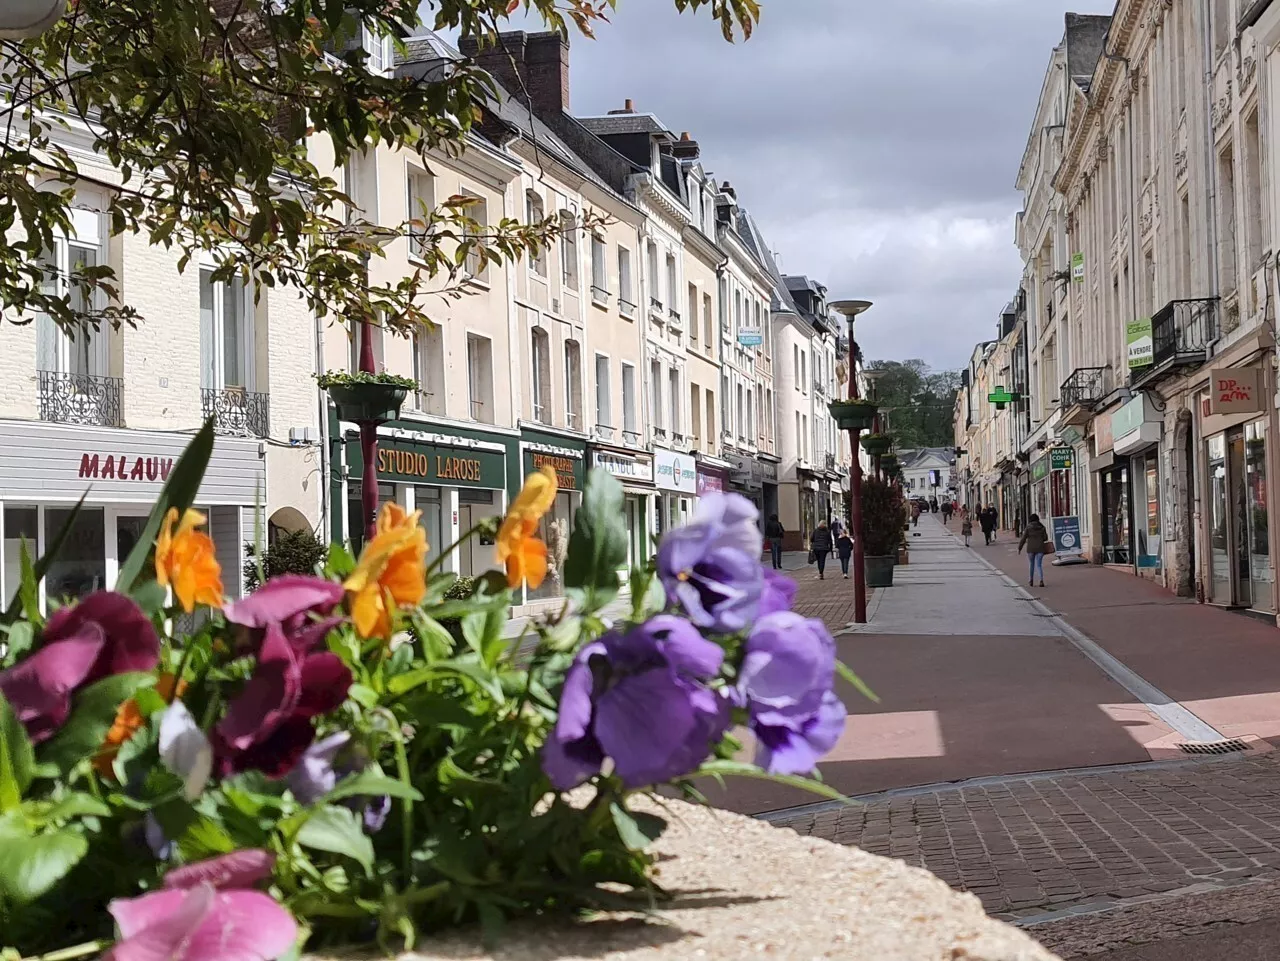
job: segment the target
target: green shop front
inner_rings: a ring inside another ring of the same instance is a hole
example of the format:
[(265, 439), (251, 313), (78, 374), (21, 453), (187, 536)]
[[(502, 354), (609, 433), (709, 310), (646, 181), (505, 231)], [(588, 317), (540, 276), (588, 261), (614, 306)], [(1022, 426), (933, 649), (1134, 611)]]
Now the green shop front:
[[(504, 515), (509, 491), (518, 486), (517, 472), (509, 468), (517, 455), (518, 437), (480, 430), (448, 429), (419, 421), (400, 420), (379, 427), (376, 471), (379, 485), (379, 503), (396, 502), (410, 512), (421, 511), (420, 522), (427, 534), (429, 560), (433, 560), (484, 519)], [(363, 465), (357, 428), (344, 423), (334, 434), (332, 509), (334, 539), (349, 542), (357, 552), (363, 544), (361, 505)], [(443, 569), (470, 577), (494, 567), (493, 538), (470, 538), (442, 564)]]
[(528, 474), (550, 466), (556, 473), (558, 488), (555, 504), (540, 521), (539, 535), (547, 546), (548, 562), (548, 575), (539, 589), (526, 589), (526, 602), (530, 603), (563, 597), (563, 567), (575, 515), (582, 498), (588, 461), (586, 441), (574, 435), (525, 428), (521, 431), (519, 442), (520, 471), (514, 482), (517, 488)]

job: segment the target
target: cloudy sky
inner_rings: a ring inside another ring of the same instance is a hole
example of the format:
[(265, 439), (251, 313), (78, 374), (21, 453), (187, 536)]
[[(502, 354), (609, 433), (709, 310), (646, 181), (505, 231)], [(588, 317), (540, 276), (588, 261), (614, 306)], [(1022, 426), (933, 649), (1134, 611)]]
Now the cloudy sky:
[(687, 131), (702, 145), (704, 161), (719, 179), (732, 181), (788, 273), (804, 273), (827, 284), (832, 297), (870, 298), (877, 306), (860, 321), (859, 339), (871, 359), (922, 357), (937, 369), (964, 366), (976, 341), (991, 338), (999, 312), (1016, 290), (1021, 265), (1013, 243), (1013, 220), (1021, 201), (1013, 186), (1051, 49), (1062, 37), (1064, 12), (1108, 13), (1112, 4), (1101, 0), (764, 0), (760, 25), (750, 42), (729, 46), (708, 14), (677, 14), (673, 0), (620, 0), (611, 24), (601, 25), (594, 41), (575, 38), (572, 47), (572, 111), (580, 115), (603, 113), (630, 98), (676, 132)]

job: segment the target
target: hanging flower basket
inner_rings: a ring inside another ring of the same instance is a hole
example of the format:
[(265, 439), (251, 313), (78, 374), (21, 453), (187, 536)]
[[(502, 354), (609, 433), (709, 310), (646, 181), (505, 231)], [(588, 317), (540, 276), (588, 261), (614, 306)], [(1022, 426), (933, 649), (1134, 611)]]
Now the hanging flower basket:
[[(897, 474), (900, 470), (900, 466), (896, 453), (886, 453), (881, 456), (880, 464), (881, 470), (888, 474)], [(875, 453), (868, 449), (868, 453)]]
[(840, 429), (845, 430), (863, 431), (871, 429), (879, 407), (874, 401), (858, 399), (843, 399), (833, 401), (828, 405), (830, 413)]
[(860, 438), (860, 442), (864, 450), (871, 456), (883, 456), (889, 454), (893, 444), (893, 440), (891, 436), (883, 434), (870, 434)]
[(410, 379), (393, 375), (361, 373), (354, 374), (329, 372), (317, 378), (319, 386), (328, 392), (335, 405), (339, 419), (354, 422), (386, 422), (397, 418), (409, 390), (416, 389), (417, 384)]

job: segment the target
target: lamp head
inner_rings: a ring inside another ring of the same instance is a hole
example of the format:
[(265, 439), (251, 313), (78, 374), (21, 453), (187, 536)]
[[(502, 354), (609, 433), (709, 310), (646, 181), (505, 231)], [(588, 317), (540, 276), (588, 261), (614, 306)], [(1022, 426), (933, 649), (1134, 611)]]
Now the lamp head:
[(851, 319), (873, 307), (872, 302), (864, 300), (841, 300), (837, 301), (829, 302), (828, 306), (833, 310)]

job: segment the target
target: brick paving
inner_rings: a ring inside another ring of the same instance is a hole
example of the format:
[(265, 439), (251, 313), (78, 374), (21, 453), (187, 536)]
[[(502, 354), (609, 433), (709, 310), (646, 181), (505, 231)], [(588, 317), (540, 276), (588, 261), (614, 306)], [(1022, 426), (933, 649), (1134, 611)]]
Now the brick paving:
[[(819, 580), (816, 567), (812, 566), (782, 572), (797, 583), (796, 609), (807, 617), (820, 618), (831, 631), (841, 630), (854, 621), (854, 589), (852, 577), (846, 580), (841, 575), (838, 559), (828, 558), (825, 580)], [(867, 589), (867, 601), (869, 607), (874, 596), (874, 589)]]
[(775, 818), (776, 824), (926, 868), (956, 888), (977, 895), (990, 914), (1021, 917), (1099, 902), (1114, 902), (1177, 890), (1206, 882), (1237, 883), (1243, 879), (1280, 878), (1280, 754), (1132, 767), (1120, 769), (1020, 776), (871, 799), (869, 803)]

